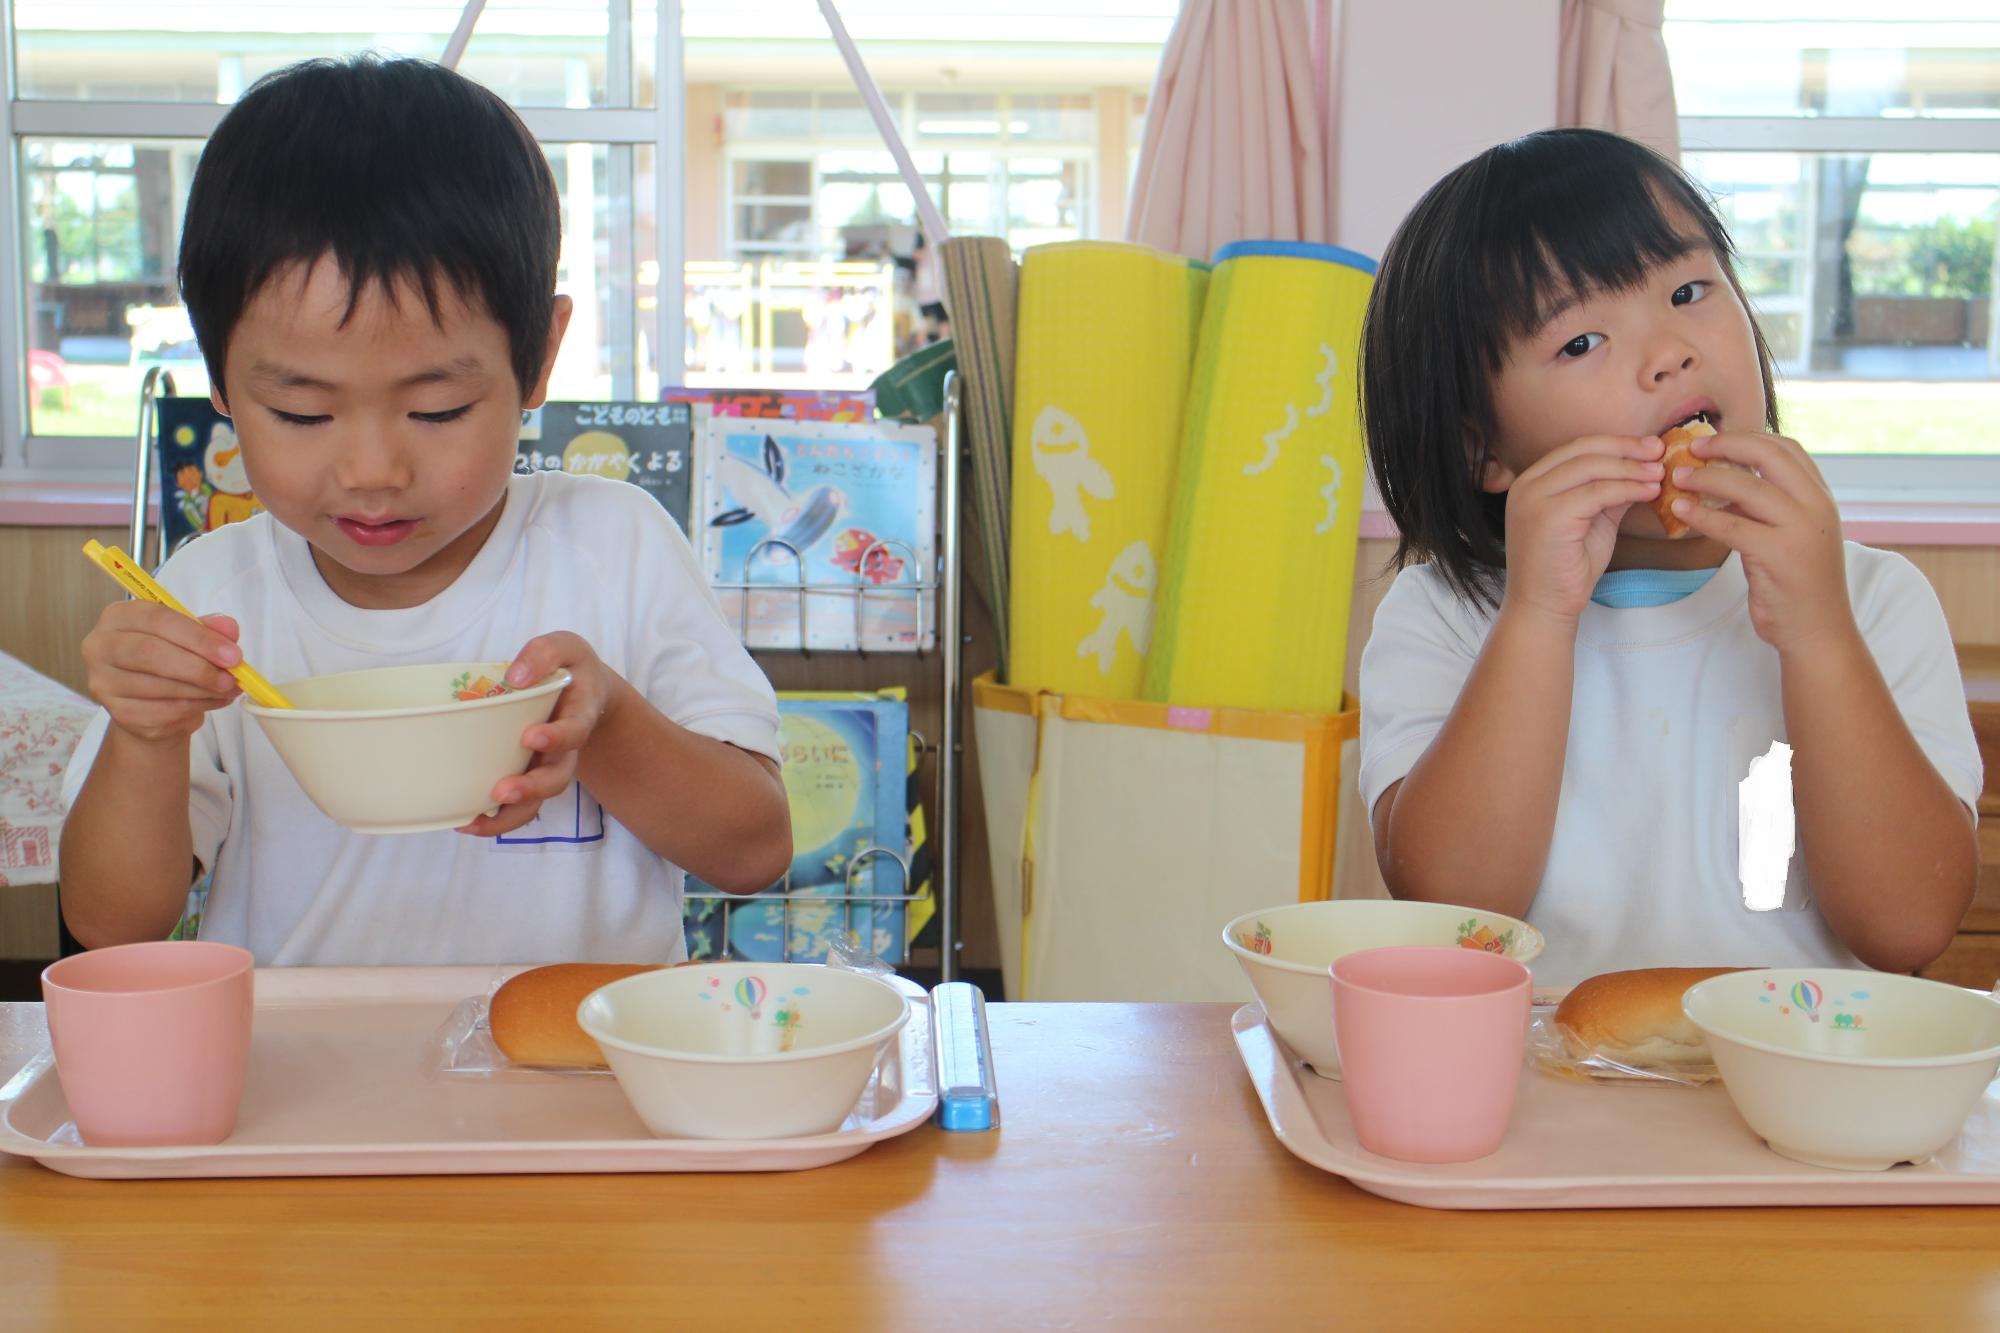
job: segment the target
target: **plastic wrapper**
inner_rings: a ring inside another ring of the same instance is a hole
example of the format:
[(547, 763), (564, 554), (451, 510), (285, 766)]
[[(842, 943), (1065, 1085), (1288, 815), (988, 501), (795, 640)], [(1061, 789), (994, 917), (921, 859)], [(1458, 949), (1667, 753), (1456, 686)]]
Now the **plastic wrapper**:
[[(609, 1069), (526, 1065), (511, 1061), (493, 1040), (488, 1011), (492, 996), (507, 979), (529, 969), (526, 965), (496, 966), (483, 992), (461, 1000), (427, 1040), (423, 1055), (425, 1071), (435, 1076), (529, 1079), (545, 1079), (551, 1076), (594, 1078), (612, 1078)], [(895, 975), (893, 968), (849, 936), (838, 933), (830, 940), (826, 965), (885, 978)], [(698, 960), (692, 965), (723, 960)]]
[(1624, 1063), (1595, 1051), (1574, 1049), (1555, 1024), (1555, 1005), (1534, 1006), (1528, 1037), (1529, 1062), (1534, 1068), (1554, 1076), (1593, 1082), (1698, 1087), (1717, 1080), (1720, 1076), (1713, 1065), (1648, 1066)]

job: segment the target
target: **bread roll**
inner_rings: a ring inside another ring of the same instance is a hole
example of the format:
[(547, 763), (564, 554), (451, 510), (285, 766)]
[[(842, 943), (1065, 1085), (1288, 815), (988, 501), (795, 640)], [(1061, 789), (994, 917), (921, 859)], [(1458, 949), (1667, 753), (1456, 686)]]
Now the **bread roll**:
[(663, 965), (586, 963), (543, 966), (520, 973), (502, 984), (489, 1001), (489, 1022), (494, 1041), (511, 1061), (521, 1064), (564, 1067), (604, 1067), (606, 1062), (598, 1046), (580, 1027), (575, 1016), (585, 996), (610, 982), (643, 972), (659, 969)]
[[(1704, 420), (1697, 418), (1667, 431), (1661, 437), (1666, 447), (1663, 457), (1664, 470), (1661, 493), (1651, 504), (1670, 539), (1679, 539), (1691, 531), (1689, 525), (1672, 512), (1673, 502), (1689, 493), (1674, 484), (1674, 470), (1681, 466), (1699, 468), (1708, 465), (1707, 461), (1695, 456), (1690, 448), (1694, 440), (1715, 435), (1716, 431)], [(1697, 497), (1706, 508), (1723, 508), (1728, 502), (1716, 497)]]
[(1636, 1068), (1665, 1068), (1712, 1065), (1712, 1058), (1701, 1032), (1682, 1014), (1681, 1003), (1688, 988), (1709, 977), (1746, 969), (1727, 967), (1672, 967), (1611, 972), (1590, 978), (1572, 989), (1557, 1008), (1553, 1021), (1570, 1054), (1578, 1060), (1595, 1056)]

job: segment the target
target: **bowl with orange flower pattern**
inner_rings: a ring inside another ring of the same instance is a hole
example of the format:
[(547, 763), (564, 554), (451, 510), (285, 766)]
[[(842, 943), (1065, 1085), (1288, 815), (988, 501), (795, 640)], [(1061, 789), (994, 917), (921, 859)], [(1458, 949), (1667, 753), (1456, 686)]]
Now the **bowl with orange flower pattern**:
[(1513, 917), (1483, 910), (1438, 903), (1354, 899), (1289, 904), (1246, 913), (1224, 926), (1223, 943), (1236, 957), (1279, 1037), (1316, 1072), (1328, 1078), (1339, 1078), (1339, 1060), (1334, 1038), (1331, 964), (1340, 957), (1365, 949), (1406, 945), (1450, 945), (1496, 953), (1526, 964), (1541, 953), (1545, 943), (1538, 929)]
[(571, 673), (559, 669), (535, 684), (515, 688), (504, 683), (508, 662), (455, 662), (362, 670), (283, 681), (279, 687), (293, 707), (271, 708), (246, 699), (243, 705), (311, 801), (326, 815), (352, 830), (369, 833), (407, 833), (457, 828), (494, 809), (492, 790), (501, 779), (524, 771), (533, 753), (522, 743), (524, 731), (550, 717)]

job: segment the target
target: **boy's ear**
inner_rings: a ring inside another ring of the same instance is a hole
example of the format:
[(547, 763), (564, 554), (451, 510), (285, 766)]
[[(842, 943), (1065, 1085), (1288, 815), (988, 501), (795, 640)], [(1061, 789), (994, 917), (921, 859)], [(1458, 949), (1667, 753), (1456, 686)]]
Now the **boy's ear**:
[(539, 378), (522, 403), (524, 409), (537, 409), (547, 400), (548, 388), (558, 351), (574, 310), (573, 299), (565, 294), (556, 294), (549, 333)]
[(1477, 483), (1483, 492), (1491, 494), (1505, 494), (1519, 475), (1490, 451), (1482, 449), (1470, 426), (1465, 430), (1465, 446), (1478, 471)]
[(226, 418), (231, 416), (230, 411), (222, 394), (220, 387), (212, 385), (209, 397), (213, 407), (218, 413)]

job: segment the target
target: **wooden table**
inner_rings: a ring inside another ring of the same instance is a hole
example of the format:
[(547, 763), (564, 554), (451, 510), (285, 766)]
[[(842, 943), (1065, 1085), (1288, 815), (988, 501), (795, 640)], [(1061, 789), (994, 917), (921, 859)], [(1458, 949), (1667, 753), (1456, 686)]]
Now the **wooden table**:
[[(1340, 1327), (1357, 1329), (1764, 1328), (1972, 1328), (2000, 1320), (2000, 1216), (1985, 1208), (1447, 1213), (1382, 1201), (1295, 1160), (1272, 1137), (1230, 1039), (1228, 1005), (1010, 1005), (990, 1009), (1005, 1123), (996, 1134), (947, 1134), (928, 1126), (841, 1164), (801, 1174), (91, 1182), (0, 1157), (0, 1326), (475, 1328), (724, 1328)], [(43, 1040), (39, 1005), (0, 1006), (0, 1079)]]

